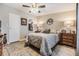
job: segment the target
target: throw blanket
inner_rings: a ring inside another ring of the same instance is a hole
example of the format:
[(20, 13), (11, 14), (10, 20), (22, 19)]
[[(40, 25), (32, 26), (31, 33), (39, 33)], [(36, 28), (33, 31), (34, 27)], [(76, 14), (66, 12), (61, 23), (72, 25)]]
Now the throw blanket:
[(54, 47), (59, 40), (58, 38), (58, 34), (51, 34), (39, 33), (31, 33), (28, 35), (28, 39), (29, 43), (30, 43), (34, 46), (38, 48), (40, 48), (40, 53), (45, 56), (47, 56), (52, 55), (52, 51), (51, 48)]

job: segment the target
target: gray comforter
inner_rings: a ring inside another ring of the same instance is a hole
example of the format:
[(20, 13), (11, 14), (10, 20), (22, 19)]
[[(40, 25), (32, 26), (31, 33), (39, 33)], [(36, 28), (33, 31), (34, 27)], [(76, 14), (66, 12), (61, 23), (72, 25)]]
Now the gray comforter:
[(52, 55), (52, 51), (51, 48), (54, 47), (59, 40), (58, 38), (58, 34), (51, 34), (39, 33), (31, 33), (28, 35), (28, 39), (29, 43), (36, 47), (40, 49), (40, 54), (45, 55), (45, 56)]

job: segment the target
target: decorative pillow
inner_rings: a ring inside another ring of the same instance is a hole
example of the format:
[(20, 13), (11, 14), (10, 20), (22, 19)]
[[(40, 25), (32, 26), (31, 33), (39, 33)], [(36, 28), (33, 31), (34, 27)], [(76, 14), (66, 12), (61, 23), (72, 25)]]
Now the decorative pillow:
[(50, 29), (47, 29), (42, 32), (44, 33), (50, 33)]

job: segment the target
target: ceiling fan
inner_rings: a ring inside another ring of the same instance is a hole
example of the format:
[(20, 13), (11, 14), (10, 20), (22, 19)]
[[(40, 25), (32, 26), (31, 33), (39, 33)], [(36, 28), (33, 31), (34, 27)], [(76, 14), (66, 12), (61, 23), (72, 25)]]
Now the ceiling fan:
[[(37, 3), (33, 3), (31, 6), (23, 4), (22, 6), (25, 7), (34, 9), (45, 8), (47, 6), (43, 5), (38, 5)], [(42, 11), (38, 10), (38, 14), (39, 13)], [(30, 9), (29, 13), (33, 12), (31, 11)]]

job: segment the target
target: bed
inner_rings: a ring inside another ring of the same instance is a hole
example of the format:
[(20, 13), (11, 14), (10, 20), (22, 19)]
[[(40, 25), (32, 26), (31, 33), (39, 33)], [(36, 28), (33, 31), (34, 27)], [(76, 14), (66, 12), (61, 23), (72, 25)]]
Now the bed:
[(40, 54), (43, 54), (41, 55), (47, 56), (52, 55), (52, 51), (51, 48), (53, 48), (58, 42), (59, 41), (58, 34), (53, 34), (39, 33), (30, 33), (28, 36), (28, 40), (29, 44), (30, 44), (40, 49)]

